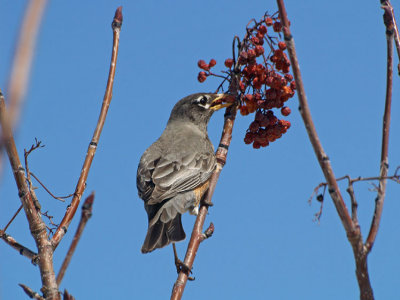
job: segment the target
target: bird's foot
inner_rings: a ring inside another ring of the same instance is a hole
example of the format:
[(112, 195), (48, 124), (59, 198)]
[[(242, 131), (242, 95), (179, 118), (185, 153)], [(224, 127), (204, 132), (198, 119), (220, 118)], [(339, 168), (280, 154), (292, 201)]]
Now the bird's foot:
[(183, 272), (188, 275), (188, 277), (188, 280), (192, 281), (196, 278), (189, 276), (189, 274), (192, 274), (192, 272), (191, 268), (190, 268), (179, 259), (176, 259), (175, 261), (175, 265), (177, 270), (178, 275), (181, 272)]
[(188, 266), (178, 258), (176, 248), (174, 243), (173, 242), (174, 257), (176, 269), (178, 274), (181, 272), (183, 272), (188, 276), (188, 280), (192, 281), (196, 279), (195, 278), (188, 275), (192, 273), (192, 272), (191, 268)]

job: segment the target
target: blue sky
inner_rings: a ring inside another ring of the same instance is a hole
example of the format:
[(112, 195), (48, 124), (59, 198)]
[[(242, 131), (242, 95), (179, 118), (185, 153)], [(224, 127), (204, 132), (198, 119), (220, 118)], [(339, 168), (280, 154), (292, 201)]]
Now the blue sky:
[[(217, 59), (216, 70), (222, 69), (223, 62), (231, 53), (233, 35), (243, 36), (245, 26), (252, 17), (259, 18), (267, 10), (275, 12), (275, 1), (164, 1), (111, 1), (85, 1), (50, 2), (44, 18), (36, 51), (26, 104), (16, 139), (20, 155), (38, 138), (47, 146), (30, 156), (30, 168), (57, 195), (73, 193), (87, 148), (97, 120), (108, 73), (112, 36), (110, 25), (115, 9), (123, 4), (124, 20), (112, 103), (87, 183), (86, 196), (92, 191), (96, 192), (93, 215), (86, 228), (61, 287), (66, 288), (78, 299), (167, 299), (176, 277), (171, 246), (143, 256), (139, 251), (147, 230), (147, 217), (135, 186), (137, 164), (143, 151), (162, 133), (174, 102), (191, 93), (216, 90), (219, 80), (197, 81), (197, 59)], [(321, 223), (313, 222), (313, 215), (320, 209), (315, 199), (310, 207), (307, 202), (313, 188), (324, 180), (297, 109), (298, 103), (296, 96), (288, 102), (293, 112), (288, 118), (293, 125), (286, 135), (265, 149), (255, 150), (243, 143), (244, 133), (252, 118), (238, 116), (226, 166), (222, 172), (206, 222), (215, 224), (215, 235), (201, 245), (193, 269), (196, 280), (187, 284), (183, 299), (357, 299), (359, 295), (352, 251), (330, 198), (326, 196)], [(306, 90), (317, 131), (337, 176), (376, 176), (379, 171), (382, 119), (385, 93), (386, 61), (386, 38), (379, 1), (293, 1), (286, 1)], [(370, 275), (376, 299), (399, 299), (399, 268), (400, 188), (389, 181), (380, 231), (369, 259)], [(23, 283), (38, 291), (41, 287), (39, 270), (4, 243), (0, 243), (0, 299), (27, 299), (17, 284)], [(3, 1), (0, 8), (0, 86), (7, 96), (6, 84), (20, 21), (24, 11), (25, 1)], [(0, 227), (4, 226), (20, 204), (12, 174), (7, 165), (0, 186)], [(394, 77), (391, 137), (389, 154), (390, 174), (400, 164), (399, 147), (399, 76)], [(359, 209), (359, 217), (364, 237), (369, 229), (375, 195), (366, 182), (355, 186)], [(21, 213), (7, 232), (33, 250), (35, 241), (30, 237), (25, 216)], [(42, 188), (36, 192), (42, 205), (59, 223), (67, 206), (49, 197)], [(57, 273), (79, 221), (80, 210), (55, 254), (55, 268)], [(217, 112), (208, 126), (210, 138), (216, 145), (221, 133), (224, 112)], [(190, 234), (195, 217), (188, 215), (183, 218), (186, 233)], [(186, 250), (187, 240), (177, 245), (182, 259)], [(340, 186), (348, 204), (344, 185)], [(400, 5), (393, 1), (398, 13)]]

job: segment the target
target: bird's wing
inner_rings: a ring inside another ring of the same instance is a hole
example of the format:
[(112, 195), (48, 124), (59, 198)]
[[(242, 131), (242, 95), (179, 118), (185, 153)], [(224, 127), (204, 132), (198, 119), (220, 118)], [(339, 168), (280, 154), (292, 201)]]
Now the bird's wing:
[(215, 168), (216, 163), (214, 154), (213, 152), (205, 153), (192, 152), (179, 159), (173, 156), (169, 156), (167, 155), (161, 158), (154, 164), (154, 168), (151, 180), (154, 186), (147, 204), (151, 205), (162, 202), (164, 200), (175, 196), (180, 193), (194, 189), (208, 180)]
[(147, 150), (143, 155), (140, 161), (137, 171), (137, 186), (139, 197), (145, 201), (145, 202), (149, 200), (154, 189), (155, 185), (152, 179), (152, 175), (154, 171), (156, 166), (160, 160), (161, 154), (159, 151), (155, 151), (151, 152)]

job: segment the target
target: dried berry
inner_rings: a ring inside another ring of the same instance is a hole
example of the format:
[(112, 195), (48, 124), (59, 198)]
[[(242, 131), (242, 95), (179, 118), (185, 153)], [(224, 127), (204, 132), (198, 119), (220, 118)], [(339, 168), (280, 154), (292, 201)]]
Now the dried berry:
[(259, 56), (263, 54), (264, 52), (264, 47), (260, 46), (262, 45), (257, 45), (255, 48), (256, 55)]
[(256, 57), (256, 51), (253, 49), (249, 49), (247, 52), (247, 56), (249, 60), (250, 60)]
[(267, 27), (263, 25), (261, 25), (258, 30), (259, 30), (260, 33), (264, 35), (267, 33)]
[(281, 112), (283, 116), (287, 116), (291, 113), (291, 109), (288, 107), (282, 107)]
[(255, 135), (253, 135), (255, 134), (251, 132), (247, 132), (244, 138), (244, 140), (245, 144), (249, 144), (253, 143)]
[(256, 45), (260, 43), (260, 40), (256, 37), (252, 37), (251, 39), (252, 43)]
[(258, 149), (262, 146), (261, 145), (259, 142), (255, 141), (254, 140), (253, 147), (254, 149)]
[(206, 80), (207, 76), (205, 72), (204, 71), (200, 71), (202, 72), (199, 72), (198, 77), (197, 77), (199, 82), (204, 82)]
[(198, 67), (204, 70), (208, 71), (209, 69), (209, 65), (203, 60), (199, 60), (198, 63)]
[(280, 32), (282, 29), (282, 24), (279, 22), (275, 22), (273, 25), (273, 30), (276, 32)]
[(267, 26), (269, 26), (273, 25), (273, 19), (269, 17), (267, 17), (266, 19), (265, 17), (265, 22)]
[(288, 47), (287, 46), (286, 43), (281, 41), (281, 42), (278, 43), (278, 45), (279, 49), (284, 50)]
[[(272, 142), (282, 137), (291, 126), (289, 121), (279, 119), (274, 115), (274, 111), (280, 110), (280, 115), (287, 116), (292, 112), (285, 102), (294, 97), (296, 86), (293, 76), (289, 73), (291, 64), (285, 51), (287, 47), (280, 34), (273, 33), (282, 31), (283, 26), (276, 14), (272, 17), (267, 14), (263, 20), (251, 23), (247, 28), (247, 34), (244, 39), (240, 41), (239, 46), (240, 50), (236, 57), (226, 59), (224, 63), (227, 68), (220, 76), (209, 71), (216, 65), (216, 59), (211, 59), (208, 64), (203, 60), (198, 61), (198, 66), (203, 70), (198, 75), (198, 81), (203, 82), (210, 76), (224, 77), (225, 82), (232, 83), (232, 78), (238, 75), (239, 80), (238, 84), (237, 97), (232, 97), (232, 101), (241, 100), (239, 108), (241, 116), (256, 113), (244, 137), (244, 142), (251, 145), (256, 149), (267, 146)], [(266, 51), (262, 45), (270, 40), (271, 51)], [(224, 82), (220, 87), (225, 90)], [(268, 31), (268, 25), (273, 27)], [(235, 60), (237, 63), (234, 67)]]
[(224, 63), (227, 68), (231, 68), (233, 64), (233, 59), (227, 58), (229, 59), (226, 59)]

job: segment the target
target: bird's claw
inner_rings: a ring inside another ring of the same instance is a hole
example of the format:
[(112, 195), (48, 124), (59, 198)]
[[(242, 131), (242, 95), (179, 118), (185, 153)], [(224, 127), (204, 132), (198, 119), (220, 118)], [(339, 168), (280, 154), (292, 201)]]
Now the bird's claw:
[(175, 261), (175, 265), (177, 270), (178, 275), (181, 272), (183, 272), (188, 275), (188, 277), (188, 280), (192, 281), (196, 278), (189, 276), (189, 274), (192, 274), (192, 272), (191, 268), (190, 268), (179, 259), (176, 259)]

